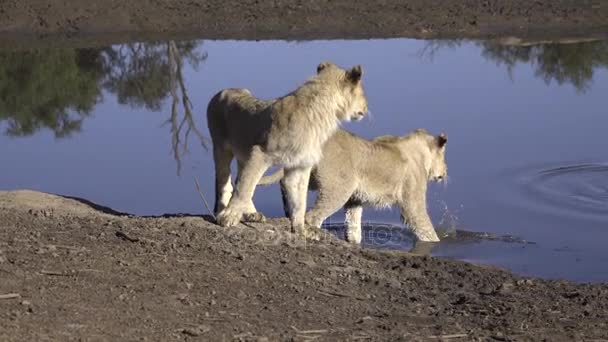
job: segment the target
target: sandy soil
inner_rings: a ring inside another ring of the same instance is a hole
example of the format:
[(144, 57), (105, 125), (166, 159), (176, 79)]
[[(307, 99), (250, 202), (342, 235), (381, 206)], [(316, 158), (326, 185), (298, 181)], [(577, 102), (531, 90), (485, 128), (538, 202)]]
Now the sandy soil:
[(0, 5), (0, 45), (18, 44), (27, 45), (38, 43), (59, 44), (81, 44), (85, 41), (102, 43), (117, 42), (135, 39), (195, 38), (214, 39), (288, 39), (418, 37), (455, 37), (484, 38), (508, 35), (523, 36), (572, 36), (604, 34), (608, 32), (608, 2), (604, 0), (379, 0), (372, 1), (328, 0), (303, 1), (295, 0), (99, 0), (86, 2), (63, 0), (1, 0)]
[(302, 243), (286, 232), (286, 220), (275, 219), (268, 223), (224, 229), (200, 217), (138, 217), (107, 214), (75, 200), (30, 191), (0, 192), (0, 341), (66, 340), (103, 341), (164, 340), (229, 340), (252, 341), (287, 340), (392, 340), (415, 341), (526, 340), (573, 341), (608, 339), (608, 284), (574, 284), (569, 282), (522, 278), (501, 270), (432, 257), (355, 248), (333, 239), (315, 243)]

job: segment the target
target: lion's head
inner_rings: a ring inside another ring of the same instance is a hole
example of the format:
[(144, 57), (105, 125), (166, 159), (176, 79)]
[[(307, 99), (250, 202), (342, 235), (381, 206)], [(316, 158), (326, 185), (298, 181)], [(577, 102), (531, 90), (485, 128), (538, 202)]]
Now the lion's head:
[(447, 140), (447, 134), (441, 132), (441, 134), (432, 138), (429, 143), (430, 147), (431, 155), (431, 160), (429, 174), (429, 180), (436, 181), (438, 182), (447, 180), (447, 165), (445, 157), (446, 148)]
[(338, 119), (342, 121), (361, 120), (368, 112), (368, 107), (367, 100), (362, 83), (362, 78), (363, 72), (362, 67), (358, 65), (349, 70), (343, 69), (330, 62), (321, 62), (317, 68), (317, 75), (321, 77), (327, 77), (339, 82), (343, 102), (344, 110), (340, 111)]

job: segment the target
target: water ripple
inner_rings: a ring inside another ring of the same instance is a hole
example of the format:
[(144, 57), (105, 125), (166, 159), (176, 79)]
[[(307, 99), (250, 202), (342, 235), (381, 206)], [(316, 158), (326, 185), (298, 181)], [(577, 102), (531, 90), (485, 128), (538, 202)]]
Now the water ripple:
[(567, 213), (579, 216), (608, 218), (608, 163), (585, 163), (581, 164), (565, 165), (534, 171), (522, 177), (522, 185), (533, 201), (532, 205), (538, 205), (550, 210), (555, 213)]

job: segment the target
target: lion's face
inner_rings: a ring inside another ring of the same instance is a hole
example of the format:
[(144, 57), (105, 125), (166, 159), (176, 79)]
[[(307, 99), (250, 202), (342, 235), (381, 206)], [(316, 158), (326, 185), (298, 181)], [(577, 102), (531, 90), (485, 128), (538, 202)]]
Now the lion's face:
[(368, 112), (367, 100), (362, 83), (362, 76), (363, 72), (362, 67), (358, 65), (349, 70), (345, 70), (330, 62), (323, 62), (317, 66), (317, 74), (322, 75), (324, 74), (337, 80), (340, 84), (345, 105), (344, 111), (338, 112), (338, 119), (342, 121), (360, 121)]
[(445, 158), (446, 147), (447, 141), (447, 136), (445, 133), (441, 133), (441, 134), (433, 138), (430, 144), (431, 158), (431, 162), (429, 176), (429, 180), (438, 182), (447, 180), (447, 164)]
[(357, 121), (361, 120), (368, 112), (368, 108), (367, 99), (363, 88), (362, 83), (359, 78), (359, 80), (351, 86), (349, 90), (351, 99), (350, 104), (350, 109), (346, 111), (347, 119), (346, 117), (347, 122), (352, 120)]

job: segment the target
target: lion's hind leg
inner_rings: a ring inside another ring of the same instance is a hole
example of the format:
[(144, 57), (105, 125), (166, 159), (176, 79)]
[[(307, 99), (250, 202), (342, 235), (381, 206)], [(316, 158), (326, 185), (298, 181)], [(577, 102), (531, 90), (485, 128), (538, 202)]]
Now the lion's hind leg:
[(355, 190), (356, 186), (354, 183), (346, 180), (341, 180), (339, 181), (335, 181), (323, 183), (319, 188), (319, 192), (315, 203), (313, 207), (306, 215), (306, 223), (315, 227), (321, 227), (321, 224), (331, 215), (336, 212), (347, 203)]
[(286, 204), (286, 210), (290, 214), (290, 218), (292, 227), (292, 232), (297, 233), (306, 237), (305, 224), (305, 214), (307, 202), (308, 182), (309, 184), (311, 167), (302, 167), (298, 168), (285, 169), (285, 175), (281, 182), (281, 184), (284, 189), (284, 196)]
[(345, 238), (347, 242), (358, 244), (362, 243), (362, 228), (361, 221), (363, 208), (360, 203), (352, 203), (348, 202), (344, 207), (345, 211)]
[(222, 148), (214, 145), (213, 153), (215, 168), (215, 197), (214, 212), (216, 215), (229, 205), (228, 204), (232, 196), (233, 189), (230, 166), (233, 158), (233, 152), (228, 148)]
[(252, 200), (255, 188), (266, 170), (271, 166), (259, 146), (254, 146), (252, 149), (248, 159), (243, 165), (237, 179), (236, 189), (227, 207), (220, 211), (217, 217), (218, 224), (225, 227), (230, 226), (235, 226), (243, 219), (243, 215), (252, 209)]
[[(243, 215), (243, 221), (248, 222), (266, 222), (266, 217), (260, 212), (258, 212), (253, 202), (253, 198), (248, 201), (249, 202), (245, 206), (245, 211)], [(238, 174), (237, 179), (239, 179), (240, 175), (244, 168), (244, 162), (238, 160)]]

